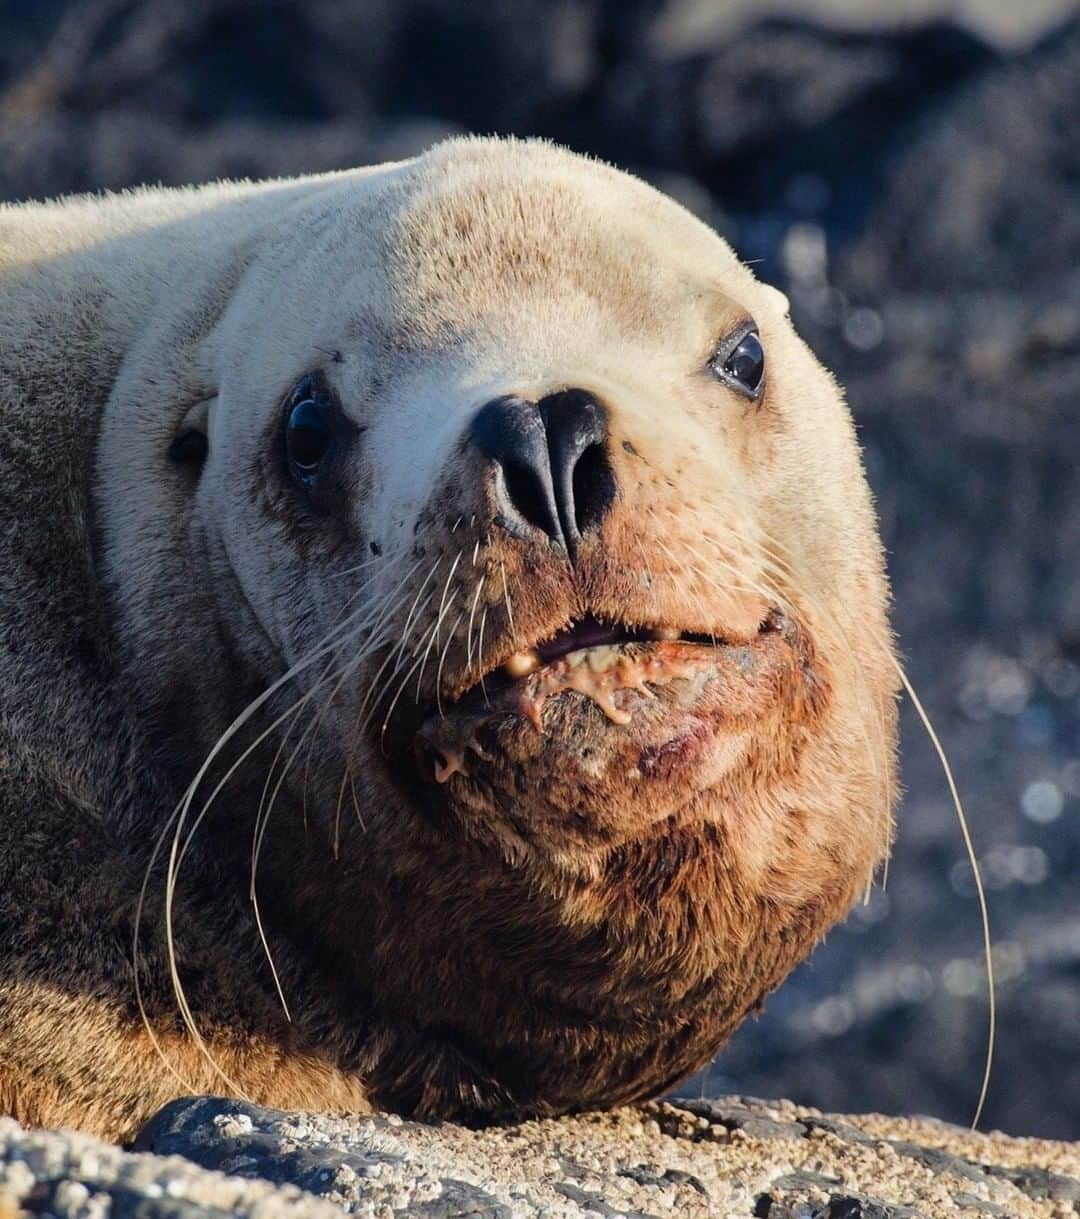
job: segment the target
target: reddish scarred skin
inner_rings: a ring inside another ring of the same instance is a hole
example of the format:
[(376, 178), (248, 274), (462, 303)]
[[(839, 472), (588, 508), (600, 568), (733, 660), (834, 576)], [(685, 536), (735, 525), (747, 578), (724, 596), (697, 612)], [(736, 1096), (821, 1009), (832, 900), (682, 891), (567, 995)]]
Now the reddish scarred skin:
[[(543, 771), (547, 758), (557, 754), (561, 785), (570, 788), (576, 808), (590, 808), (589, 831), (611, 844), (623, 833), (634, 836), (650, 821), (673, 817), (695, 790), (707, 790), (731, 769), (748, 748), (748, 733), (770, 713), (794, 721), (808, 714), (799, 703), (806, 693), (790, 681), (800, 662), (793, 634), (770, 629), (748, 644), (712, 647), (676, 642), (631, 645), (623, 662), (597, 674), (585, 663), (571, 669), (570, 656), (544, 668), (483, 701), (472, 691), (473, 710), (451, 708), (427, 721), (417, 734), (419, 765), (431, 765), (436, 783), (454, 782), (449, 798), (478, 818), (484, 797), (476, 792), (504, 782), (508, 794), (522, 777), (555, 800)], [(568, 743), (558, 739), (561, 721), (594, 723), (593, 731)], [(581, 829), (580, 816), (551, 832), (573, 836)], [(662, 781), (671, 804), (656, 805), (656, 783)], [(498, 817), (494, 818), (491, 832), (498, 834)]]
[(541, 668), (490, 698), (480, 681), (473, 690), (474, 696), (479, 688), (484, 707), (478, 711), (453, 707), (429, 721), (418, 734), (435, 752), (435, 779), (443, 784), (455, 773), (466, 773), (465, 754), (471, 749), (483, 762), (492, 760), (476, 739), (476, 732), (498, 715), (525, 716), (543, 736), (543, 711), (548, 699), (566, 692), (577, 692), (598, 706), (610, 722), (623, 725), (633, 722), (633, 707), (641, 702), (632, 695), (643, 692), (652, 698), (651, 687), (670, 686), (673, 681), (717, 672), (714, 652), (691, 645), (649, 645), (637, 645), (600, 670), (588, 661), (585, 653), (574, 653)]

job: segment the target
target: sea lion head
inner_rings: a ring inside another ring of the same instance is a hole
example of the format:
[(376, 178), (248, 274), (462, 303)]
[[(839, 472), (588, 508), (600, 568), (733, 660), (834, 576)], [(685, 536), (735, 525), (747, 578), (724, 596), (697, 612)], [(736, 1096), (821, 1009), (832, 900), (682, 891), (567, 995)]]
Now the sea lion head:
[[(100, 462), (105, 527), (129, 664), (165, 744), (192, 774), (209, 749), (233, 763), (229, 810), (202, 833), (257, 842), (256, 882), (276, 941), (316, 961), (339, 1016), (334, 1034), (380, 1107), (473, 1120), (550, 1113), (656, 1095), (701, 1065), (864, 891), (888, 846), (894, 797), (895, 686), (881, 551), (852, 424), (837, 385), (792, 330), (781, 294), (759, 282), (715, 233), (661, 193), (604, 165), (541, 143), (463, 139), (402, 165), (281, 188), (201, 299), (189, 346), (206, 393), (178, 394), (167, 426), (137, 427), (115, 403)], [(119, 489), (169, 483), (135, 513)]]

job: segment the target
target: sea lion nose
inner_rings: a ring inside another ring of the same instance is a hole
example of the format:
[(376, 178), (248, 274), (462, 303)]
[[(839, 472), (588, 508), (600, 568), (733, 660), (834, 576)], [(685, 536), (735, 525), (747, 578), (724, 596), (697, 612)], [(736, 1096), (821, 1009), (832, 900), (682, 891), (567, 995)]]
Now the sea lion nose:
[(470, 427), (471, 440), (494, 463), (500, 511), (509, 524), (531, 526), (544, 532), (552, 542), (563, 547), (573, 560), (584, 536), (600, 527), (614, 500), (617, 486), (607, 453), (607, 413), (595, 395), (579, 389), (565, 389), (533, 402), (514, 396), (504, 396), (487, 403), (474, 418)]

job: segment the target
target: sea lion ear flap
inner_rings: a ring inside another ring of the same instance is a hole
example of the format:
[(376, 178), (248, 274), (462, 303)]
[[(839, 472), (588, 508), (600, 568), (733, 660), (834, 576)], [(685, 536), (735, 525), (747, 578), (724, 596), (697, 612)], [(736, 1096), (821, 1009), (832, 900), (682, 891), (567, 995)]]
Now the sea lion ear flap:
[(761, 282), (759, 286), (765, 292), (771, 303), (782, 315), (787, 316), (790, 311), (790, 302), (786, 294), (772, 285)]
[(168, 456), (174, 462), (199, 466), (203, 464), (208, 453), (208, 436), (209, 414), (211, 399), (207, 398), (194, 404), (185, 415), (168, 449)]

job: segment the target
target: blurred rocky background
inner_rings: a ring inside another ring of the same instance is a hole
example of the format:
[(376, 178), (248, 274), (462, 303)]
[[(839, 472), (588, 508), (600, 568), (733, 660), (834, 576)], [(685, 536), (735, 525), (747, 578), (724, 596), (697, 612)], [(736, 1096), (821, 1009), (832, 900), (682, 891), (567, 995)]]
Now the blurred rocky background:
[[(17, 199), (132, 185), (299, 173), (409, 155), (446, 134), (467, 130), (547, 136), (639, 172), (711, 221), (763, 277), (789, 292), (797, 325), (846, 385), (862, 434), (895, 584), (896, 623), (909, 671), (946, 745), (963, 792), (989, 893), (1001, 1006), (996, 1061), (985, 1124), (1015, 1132), (1080, 1138), (1080, 11), (1062, 0), (751, 3), (704, 0), (506, 0), (496, 3), (407, 0), (1, 0), (0, 5), (0, 198)], [(971, 875), (936, 754), (908, 706), (902, 726), (906, 796), (888, 878), (683, 1094), (758, 1093), (836, 1110), (920, 1112), (963, 1122), (972, 1116), (987, 1034), (979, 923)]]

